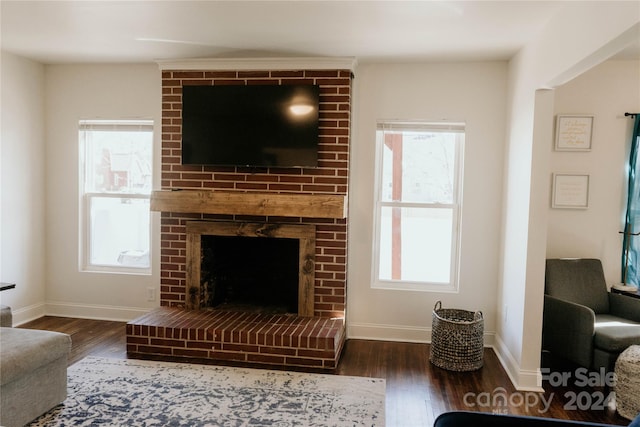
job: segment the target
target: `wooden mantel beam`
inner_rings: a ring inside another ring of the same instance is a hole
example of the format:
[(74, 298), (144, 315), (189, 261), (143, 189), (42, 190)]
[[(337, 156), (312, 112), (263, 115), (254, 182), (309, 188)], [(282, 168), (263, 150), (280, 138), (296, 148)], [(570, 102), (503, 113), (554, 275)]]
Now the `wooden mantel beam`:
[(342, 195), (259, 193), (230, 192), (206, 190), (164, 190), (151, 192), (151, 210), (164, 212), (187, 213), (275, 216), (317, 218), (346, 218), (347, 212), (347, 203), (346, 196)]

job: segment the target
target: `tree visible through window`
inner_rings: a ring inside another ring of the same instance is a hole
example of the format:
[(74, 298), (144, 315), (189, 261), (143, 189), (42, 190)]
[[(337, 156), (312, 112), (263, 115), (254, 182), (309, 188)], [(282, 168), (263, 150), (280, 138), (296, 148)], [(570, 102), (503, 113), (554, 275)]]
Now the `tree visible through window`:
[(464, 140), (464, 129), (463, 125), (417, 123), (380, 123), (377, 130), (378, 174), (376, 209), (375, 287), (403, 287), (411, 289), (427, 289), (431, 287), (441, 290), (445, 287), (455, 288), (458, 262), (458, 251), (461, 185), (461, 157)]
[(81, 158), (81, 194), (83, 201), (83, 223), (82, 268), (89, 270), (108, 270), (142, 272), (150, 272), (150, 214), (149, 205), (152, 181), (153, 122), (147, 121), (81, 121), (79, 135)]

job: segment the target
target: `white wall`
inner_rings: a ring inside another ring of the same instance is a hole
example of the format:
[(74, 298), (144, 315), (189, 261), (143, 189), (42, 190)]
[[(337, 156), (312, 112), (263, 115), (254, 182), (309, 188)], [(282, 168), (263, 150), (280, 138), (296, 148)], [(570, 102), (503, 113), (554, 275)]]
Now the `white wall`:
[[(490, 338), (495, 329), (496, 307), (495, 296), (497, 292), (500, 218), (504, 147), (506, 80), (506, 62), (481, 62), (476, 63), (426, 64), (362, 64), (356, 69), (354, 84), (354, 120), (351, 159), (349, 205), (349, 258), (347, 319), (349, 337), (424, 342), (430, 340), (431, 316), (436, 301), (441, 300), (444, 307), (483, 311), (485, 315), (485, 330)], [(375, 134), (377, 119), (427, 120), (432, 121), (446, 120), (466, 123), (464, 163), (461, 258), (459, 293), (446, 293), (372, 289), (372, 250), (374, 198)]]
[(625, 168), (627, 163), (633, 120), (624, 116), (624, 112), (640, 112), (640, 61), (608, 61), (588, 71), (555, 90), (555, 114), (586, 114), (595, 116), (592, 140), (592, 150), (588, 152), (565, 152), (553, 150), (553, 140), (549, 141), (551, 172), (590, 174), (589, 208), (585, 210), (550, 209), (548, 214), (547, 241), (547, 257), (588, 257), (601, 259), (608, 284), (621, 282), (621, 260), (622, 238), (619, 232), (624, 228), (624, 212), (626, 208), (626, 179)]
[(618, 51), (626, 44), (636, 41), (640, 10), (634, 2), (568, 2), (541, 32), (539, 37), (532, 41), (509, 62), (509, 74), (507, 149), (502, 237), (502, 252), (498, 298), (500, 310), (497, 325), (497, 351), (516, 387), (523, 389), (537, 389), (542, 381), (539, 373), (544, 282), (544, 260), (546, 256), (547, 229), (546, 224), (550, 198), (549, 174), (549, 138), (553, 114), (553, 98), (542, 90), (561, 84), (579, 75)]
[[(161, 131), (161, 74), (156, 64), (140, 65), (100, 65), (52, 65), (46, 67), (46, 91), (47, 155), (46, 196), (47, 268), (46, 273), (47, 313), (75, 317), (91, 317), (119, 320), (129, 320), (159, 304), (159, 214), (153, 213), (152, 236), (152, 275), (137, 275), (79, 272), (79, 240), (78, 121), (82, 119), (125, 119), (138, 118), (153, 119), (155, 123), (154, 145), (155, 187), (159, 188), (160, 135)], [(148, 302), (146, 298), (147, 287), (156, 288), (156, 301)]]
[(44, 194), (45, 171), (44, 116), (44, 69), (43, 65), (2, 51), (0, 60), (1, 86), (0, 183), (0, 281), (17, 284), (16, 289), (0, 292), (0, 302), (4, 305), (9, 305), (13, 310), (14, 324), (43, 315), (45, 295), (45, 217)]

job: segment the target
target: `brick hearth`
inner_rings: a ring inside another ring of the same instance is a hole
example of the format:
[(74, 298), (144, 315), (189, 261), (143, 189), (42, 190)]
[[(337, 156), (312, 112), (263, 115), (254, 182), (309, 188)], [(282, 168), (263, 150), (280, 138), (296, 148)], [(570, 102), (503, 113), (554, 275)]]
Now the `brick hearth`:
[(344, 341), (344, 319), (337, 319), (222, 311), (195, 310), (161, 307), (127, 324), (127, 352), (131, 357), (158, 356), (193, 360), (207, 359), (266, 365), (280, 365), (322, 369), (336, 369)]

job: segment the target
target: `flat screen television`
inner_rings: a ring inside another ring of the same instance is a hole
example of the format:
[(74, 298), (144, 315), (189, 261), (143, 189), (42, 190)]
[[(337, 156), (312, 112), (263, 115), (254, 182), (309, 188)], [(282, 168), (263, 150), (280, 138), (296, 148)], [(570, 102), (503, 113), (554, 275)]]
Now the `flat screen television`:
[(261, 167), (318, 167), (318, 127), (319, 87), (314, 85), (225, 85), (221, 86), (184, 86), (182, 97), (182, 165), (246, 166)]

